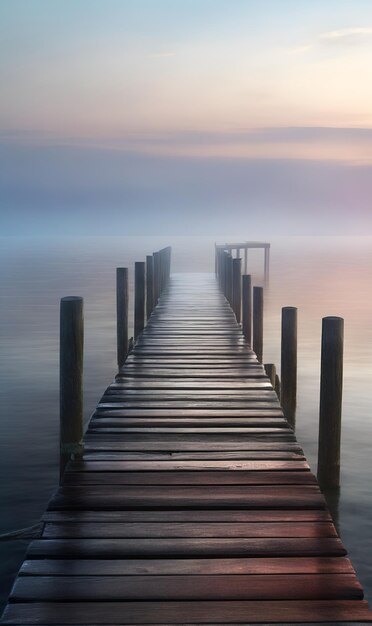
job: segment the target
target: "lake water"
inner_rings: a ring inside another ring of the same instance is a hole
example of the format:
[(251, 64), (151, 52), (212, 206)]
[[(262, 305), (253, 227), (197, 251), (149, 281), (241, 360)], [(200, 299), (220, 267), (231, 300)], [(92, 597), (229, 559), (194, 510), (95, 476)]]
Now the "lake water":
[[(37, 523), (58, 481), (58, 368), (59, 299), (67, 295), (82, 295), (85, 301), (85, 415), (87, 419), (116, 370), (115, 271), (116, 266), (129, 266), (132, 278), (134, 262), (170, 243), (173, 248), (172, 271), (214, 271), (214, 240), (206, 238), (123, 238), (89, 237), (76, 239), (2, 239), (0, 254), (0, 323), (1, 341), (0, 364), (0, 475), (1, 505), (0, 534)], [(372, 384), (372, 238), (272, 238), (270, 281), (265, 293), (265, 317), (264, 362), (280, 363), (280, 315), (282, 306), (297, 306), (299, 310), (298, 388), (297, 433), (312, 467), (316, 471), (321, 317), (328, 315), (339, 315), (345, 318), (345, 358), (342, 449), (342, 486), (336, 512), (340, 532), (365, 590), (367, 599), (372, 600)], [(1, 601), (5, 600), (27, 546), (25, 541), (0, 542), (1, 570)], [(255, 284), (263, 284), (263, 251), (250, 251), (249, 270), (253, 275)], [(225, 240), (242, 239), (242, 234)]]

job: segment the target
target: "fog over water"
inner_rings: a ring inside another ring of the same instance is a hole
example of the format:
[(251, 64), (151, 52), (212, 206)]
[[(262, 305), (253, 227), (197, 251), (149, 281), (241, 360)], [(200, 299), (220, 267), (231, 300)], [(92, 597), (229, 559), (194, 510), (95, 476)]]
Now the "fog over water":
[[(116, 370), (115, 272), (116, 266), (129, 266), (132, 285), (134, 263), (160, 247), (171, 244), (173, 248), (172, 271), (214, 271), (214, 239), (203, 237), (95, 237), (39, 239), (8, 237), (0, 241), (0, 325), (1, 339), (0, 368), (0, 480), (2, 513), (0, 533), (31, 525), (38, 521), (58, 480), (58, 367), (59, 299), (67, 295), (82, 295), (85, 302), (85, 415), (86, 421)], [(298, 398), (297, 425), (298, 437), (315, 472), (316, 465), (321, 318), (326, 315), (339, 315), (345, 318), (345, 352), (342, 463), (342, 486), (338, 510), (339, 529), (369, 599), (372, 600), (372, 499), (370, 489), (372, 478), (371, 448), (372, 438), (372, 388), (371, 384), (372, 342), (372, 237), (272, 238), (270, 281), (265, 293), (264, 361), (280, 364), (280, 315), (282, 305), (299, 307)], [(25, 542), (2, 542), (1, 591), (4, 600), (26, 547)], [(249, 251), (249, 271), (254, 275), (254, 284), (263, 284), (263, 251)], [(228, 241), (249, 239), (249, 232), (225, 237)]]

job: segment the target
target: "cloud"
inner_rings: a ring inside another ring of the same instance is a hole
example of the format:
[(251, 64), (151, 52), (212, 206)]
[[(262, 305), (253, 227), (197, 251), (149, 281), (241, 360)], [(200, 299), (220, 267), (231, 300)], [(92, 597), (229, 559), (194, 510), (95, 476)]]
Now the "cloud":
[(311, 50), (313, 50), (320, 45), (339, 46), (344, 46), (342, 45), (351, 46), (360, 45), (366, 43), (372, 43), (372, 27), (354, 27), (352, 28), (347, 28), (330, 31), (320, 34), (315, 42), (291, 48), (287, 51), (291, 54), (296, 55), (305, 54)]
[(367, 42), (368, 41), (372, 41), (372, 27), (354, 27), (352, 28), (347, 28), (326, 32), (321, 34), (318, 39), (321, 44), (332, 44), (353, 45)]

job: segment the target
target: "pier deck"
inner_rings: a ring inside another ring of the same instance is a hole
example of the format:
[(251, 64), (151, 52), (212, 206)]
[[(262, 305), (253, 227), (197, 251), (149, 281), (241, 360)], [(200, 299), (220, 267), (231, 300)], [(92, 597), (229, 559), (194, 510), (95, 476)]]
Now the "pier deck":
[(361, 587), (334, 526), (323, 497), (292, 430), (288, 426), (268, 378), (245, 340), (230, 308), (219, 291), (214, 276), (203, 274), (172, 275), (171, 281), (127, 361), (98, 404), (85, 437), (84, 461), (69, 462), (63, 484), (48, 504), (42, 537), (31, 543), (4, 614), (2, 624), (79, 625), (164, 624), (359, 624), (372, 621)]

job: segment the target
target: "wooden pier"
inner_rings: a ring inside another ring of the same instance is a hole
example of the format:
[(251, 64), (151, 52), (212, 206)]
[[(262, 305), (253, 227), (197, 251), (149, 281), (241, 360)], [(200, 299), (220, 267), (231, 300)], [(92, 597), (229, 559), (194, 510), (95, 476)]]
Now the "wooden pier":
[(324, 499), (293, 432), (285, 418), (267, 375), (246, 341), (230, 307), (218, 287), (214, 276), (209, 274), (173, 274), (135, 347), (102, 397), (85, 434), (83, 459), (69, 462), (61, 486), (48, 505), (41, 538), (32, 542), (14, 586), (1, 624), (32, 625), (237, 624), (360, 624), (372, 621), (372, 616), (343, 544), (337, 534)]

